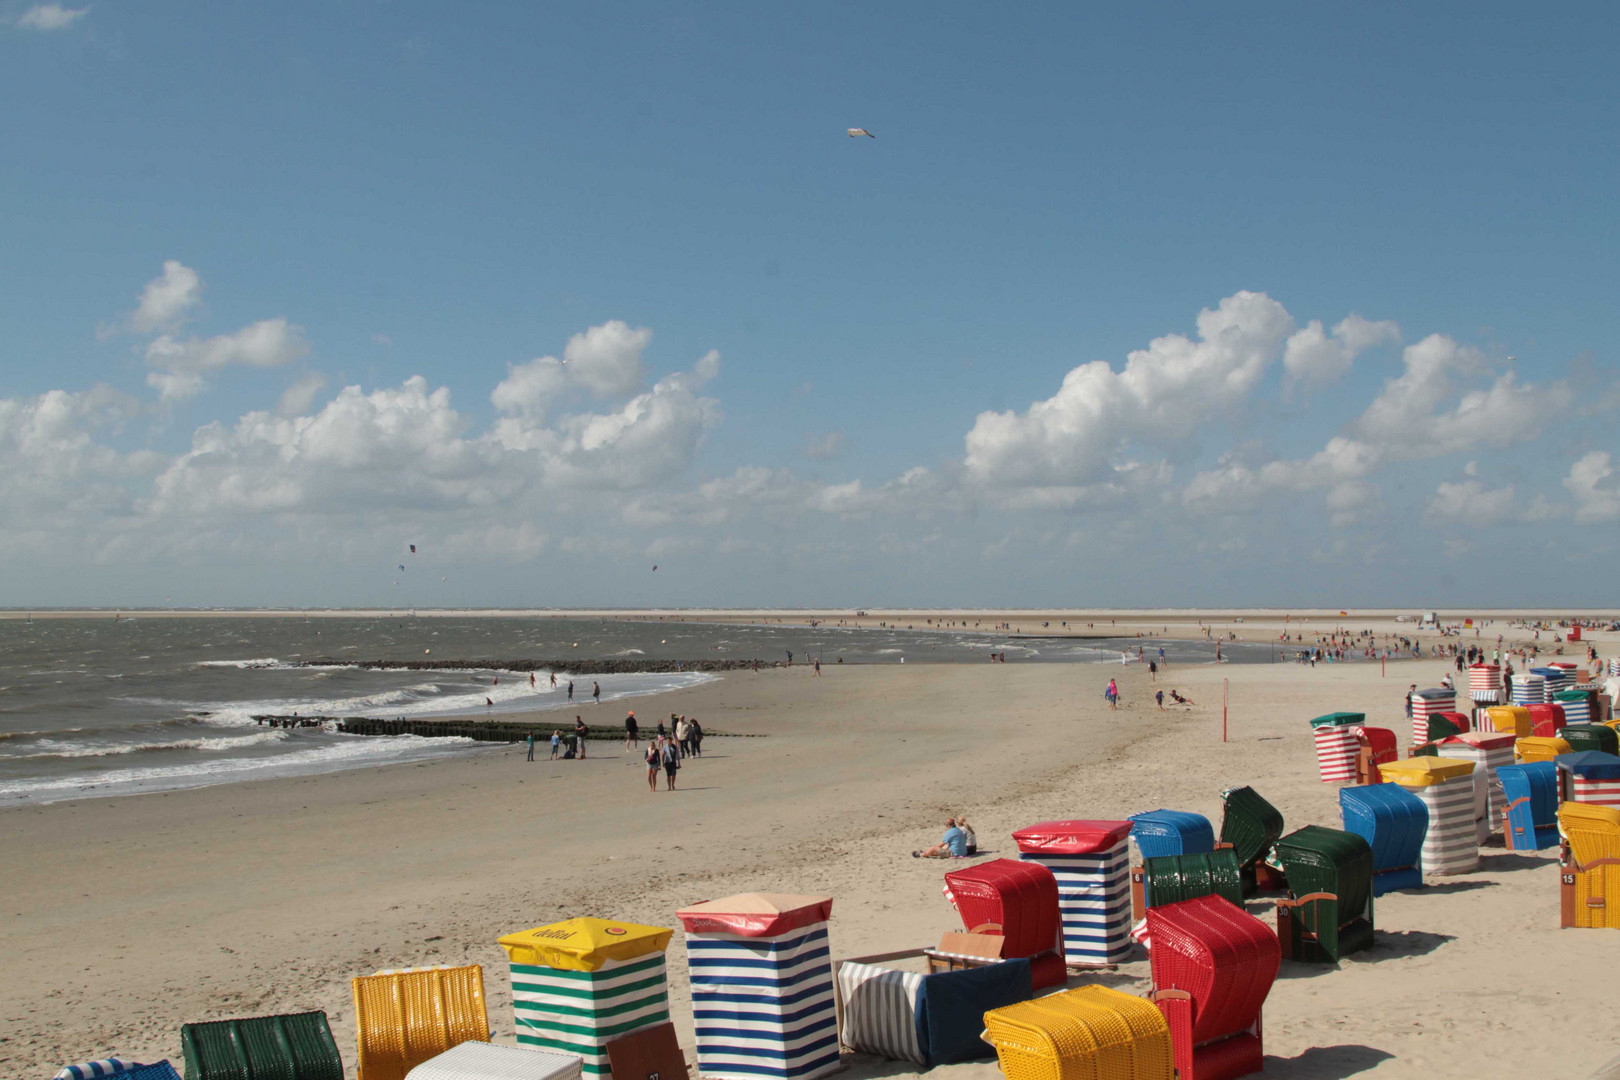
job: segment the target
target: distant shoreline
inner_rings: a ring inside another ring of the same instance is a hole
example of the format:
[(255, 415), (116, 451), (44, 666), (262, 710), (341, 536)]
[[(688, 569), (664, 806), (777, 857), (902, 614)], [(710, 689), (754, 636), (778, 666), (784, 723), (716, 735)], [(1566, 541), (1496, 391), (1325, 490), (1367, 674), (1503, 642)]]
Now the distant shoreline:
[(1298, 608), (865, 608), (816, 609), (812, 608), (573, 608), (567, 609), (533, 608), (106, 608), (0, 608), (0, 619), (163, 618), (591, 618), (645, 621), (700, 621), (705, 622), (833, 620), (858, 621), (861, 626), (877, 621), (942, 619), (1009, 620), (1101, 620), (1229, 622), (1235, 619), (1326, 619), (1353, 623), (1358, 619), (1392, 619), (1433, 609), (1443, 621), (1467, 618), (1516, 619), (1531, 617), (1545, 618), (1620, 619), (1620, 609), (1570, 608), (1388, 608), (1342, 609)]

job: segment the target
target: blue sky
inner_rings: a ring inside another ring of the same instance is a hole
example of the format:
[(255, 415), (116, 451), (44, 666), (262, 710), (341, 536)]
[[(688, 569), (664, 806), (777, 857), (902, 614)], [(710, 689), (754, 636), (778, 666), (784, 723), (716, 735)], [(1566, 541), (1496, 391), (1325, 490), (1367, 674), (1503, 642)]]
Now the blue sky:
[(1241, 5), (1083, 11), (1058, 5), (572, 6), (374, 3), (256, 6), (0, 4), (0, 454), (0, 604), (1037, 604), (1612, 604), (1616, 380), (1610, 327), (1616, 258), (1612, 8), (1491, 5), (1284, 9)]

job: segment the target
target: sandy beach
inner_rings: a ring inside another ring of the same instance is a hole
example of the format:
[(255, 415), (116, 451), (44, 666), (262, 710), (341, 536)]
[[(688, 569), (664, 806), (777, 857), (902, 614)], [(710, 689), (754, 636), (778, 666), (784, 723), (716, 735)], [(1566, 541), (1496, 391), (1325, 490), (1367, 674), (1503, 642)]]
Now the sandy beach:
[[(1336, 788), (1318, 782), (1307, 719), (1331, 710), (1354, 710), (1409, 739), (1401, 699), (1408, 682), (1434, 686), (1449, 665), (1429, 660), (1380, 664), (1173, 666), (1158, 679), (1198, 702), (1193, 708), (1159, 712), (1144, 666), (1037, 664), (833, 666), (732, 674), (710, 684), (633, 702), (645, 730), (672, 710), (700, 717), (708, 728), (765, 738), (713, 738), (680, 775), (678, 792), (648, 794), (638, 757), (595, 742), (586, 761), (526, 762), (519, 746), (423, 764), (0, 811), (0, 974), (0, 1065), (5, 1075), (48, 1075), (66, 1062), (116, 1052), (142, 1060), (179, 1059), (178, 1027), (187, 1021), (315, 1008), (326, 1010), (352, 1073), (354, 1036), (348, 978), (387, 967), (481, 962), (497, 1041), (512, 1041), (512, 1011), (500, 934), (586, 913), (671, 926), (676, 907), (744, 890), (823, 892), (835, 898), (831, 928), (835, 957), (925, 945), (957, 922), (939, 892), (943, 866), (907, 854), (937, 839), (946, 814), (967, 813), (990, 857), (1013, 854), (1010, 830), (1052, 817), (1111, 818), (1161, 806), (1202, 812), (1218, 822), (1221, 789), (1251, 783), (1282, 810), (1290, 827), (1339, 824)], [(1478, 872), (1377, 901), (1377, 947), (1332, 967), (1286, 963), (1264, 1012), (1268, 1077), (1584, 1076), (1619, 1050), (1602, 992), (1620, 955), (1620, 936), (1559, 928), (1555, 853), (1520, 854), (1489, 847)], [(680, 936), (671, 948), (672, 1008), (685, 1046), (692, 1045)], [(1132, 963), (1091, 979), (1144, 991), (1148, 966), (1139, 950)], [(1255, 641), (1280, 632), (1262, 615), (1225, 627)], [(850, 1076), (902, 1075), (891, 1063), (856, 1057)], [(1125, 704), (1112, 713), (1100, 695), (1108, 676), (1119, 677)], [(999, 1075), (988, 1062), (945, 1069), (966, 1079)], [(1229, 680), (1229, 741), (1221, 742), (1223, 680)], [(1373, 624), (1331, 613), (1306, 626)], [(599, 706), (587, 720), (614, 723), (623, 709)], [(1135, 614), (1143, 631), (1168, 613)], [(1249, 910), (1271, 921), (1270, 903), (1255, 900)]]

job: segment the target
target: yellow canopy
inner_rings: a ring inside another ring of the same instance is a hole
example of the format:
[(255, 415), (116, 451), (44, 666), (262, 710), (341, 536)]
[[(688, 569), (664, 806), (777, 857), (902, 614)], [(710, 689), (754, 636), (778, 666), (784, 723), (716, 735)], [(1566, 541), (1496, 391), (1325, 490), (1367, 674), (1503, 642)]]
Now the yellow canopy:
[(569, 970), (595, 972), (606, 962), (627, 960), (666, 950), (674, 930), (623, 922), (616, 922), (590, 917), (579, 917), (538, 928), (517, 932), (500, 938), (499, 943), (506, 951), (512, 963)]
[(1560, 737), (1530, 736), (1517, 739), (1515, 743), (1515, 757), (1519, 763), (1531, 763), (1541, 761), (1550, 761), (1559, 755), (1572, 752), (1571, 745)]
[(1472, 773), (1475, 766), (1474, 761), (1452, 758), (1422, 756), (1378, 764), (1379, 773), (1387, 780), (1406, 788), (1420, 788), (1434, 785)]

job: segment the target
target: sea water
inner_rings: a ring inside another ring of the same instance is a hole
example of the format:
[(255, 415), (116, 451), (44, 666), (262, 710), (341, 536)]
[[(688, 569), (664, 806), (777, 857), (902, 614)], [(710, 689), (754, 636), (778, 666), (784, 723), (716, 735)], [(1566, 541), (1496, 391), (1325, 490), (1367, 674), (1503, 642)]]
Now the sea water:
[[(558, 727), (571, 727), (570, 707), (595, 724), (614, 723), (620, 712), (591, 706), (592, 683), (600, 684), (604, 703), (680, 688), (722, 676), (700, 672), (589, 674), (591, 660), (751, 660), (837, 663), (986, 662), (991, 651), (1021, 662), (1115, 663), (1142, 644), (1153, 658), (1162, 644), (1173, 661), (1197, 664), (1213, 660), (1214, 644), (1202, 641), (1034, 639), (971, 630), (885, 629), (556, 618), (423, 616), (347, 617), (122, 617), (99, 613), (72, 618), (0, 619), (0, 805), (28, 804), (334, 771), (487, 750), (489, 746), (462, 739), (347, 735), (320, 728), (270, 728), (252, 719), (256, 714), (351, 717), (485, 716), (558, 709)], [(378, 670), (309, 663), (318, 660), (494, 661), (477, 670)], [(498, 662), (561, 660), (584, 666), (585, 674), (561, 675), (552, 688), (548, 671), (517, 673), (499, 668)], [(1238, 662), (1269, 660), (1269, 646), (1225, 645), (1225, 658)]]

